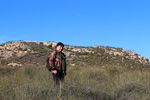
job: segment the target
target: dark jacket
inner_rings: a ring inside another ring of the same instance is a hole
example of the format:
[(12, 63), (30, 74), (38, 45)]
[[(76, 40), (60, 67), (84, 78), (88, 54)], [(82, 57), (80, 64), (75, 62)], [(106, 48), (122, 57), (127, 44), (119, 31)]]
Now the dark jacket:
[(51, 51), (49, 62), (49, 65), (52, 66), (52, 70), (57, 70), (63, 73), (64, 74), (66, 74), (66, 66), (67, 68), (66, 63), (66, 57), (64, 53), (62, 52), (57, 52), (55, 49), (52, 53)]

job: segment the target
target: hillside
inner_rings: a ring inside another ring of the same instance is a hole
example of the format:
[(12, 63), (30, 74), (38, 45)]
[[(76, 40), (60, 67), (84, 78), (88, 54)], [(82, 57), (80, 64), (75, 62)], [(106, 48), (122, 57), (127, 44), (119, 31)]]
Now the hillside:
[[(137, 68), (139, 67), (146, 68), (150, 66), (150, 63), (148, 59), (133, 51), (128, 50), (121, 48), (108, 47), (100, 46), (83, 47), (79, 46), (73, 46), (65, 45), (64, 52), (65, 53), (67, 57), (67, 61), (69, 65), (74, 66), (100, 66), (102, 67), (115, 65), (116, 66), (121, 66), (131, 68)], [(1, 65), (16, 66), (22, 66), (28, 64), (34, 64), (38, 65), (45, 64), (46, 59), (49, 55), (51, 51), (55, 48), (56, 43), (55, 42), (51, 42), (33, 41), (13, 41), (2, 44), (0, 44), (0, 63)]]
[(56, 42), (27, 41), (12, 41), (0, 45), (0, 100), (149, 100), (150, 94), (150, 63), (148, 59), (133, 51), (128, 50), (121, 48), (108, 47), (100, 46), (84, 47), (74, 46), (65, 45), (64, 52), (67, 57), (67, 74), (65, 78), (65, 82), (63, 82), (60, 86), (56, 87), (53, 82), (53, 78), (50, 72), (45, 67), (47, 57), (49, 57), (50, 52), (55, 48)]

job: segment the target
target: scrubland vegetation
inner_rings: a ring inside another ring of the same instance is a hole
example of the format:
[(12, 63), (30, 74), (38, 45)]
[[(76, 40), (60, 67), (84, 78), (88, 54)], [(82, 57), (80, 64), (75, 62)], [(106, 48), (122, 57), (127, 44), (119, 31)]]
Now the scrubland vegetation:
[[(67, 59), (67, 75), (64, 82), (60, 85), (54, 87), (53, 79), (51, 73), (47, 70), (45, 66), (47, 57), (49, 57), (50, 52), (54, 49), (56, 43), (50, 42), (37, 42), (13, 41), (4, 44), (0, 44), (1, 48), (0, 49), (0, 100), (150, 100), (150, 63), (148, 59), (132, 51), (126, 50), (122, 48), (106, 47), (102, 46), (92, 47), (83, 47), (69, 46), (65, 46), (64, 51), (66, 55)], [(43, 45), (47, 43), (49, 45)]]
[[(67, 76), (65, 77), (65, 81), (61, 84), (62, 86), (61, 91), (61, 99), (64, 100), (149, 100), (150, 96), (150, 70), (148, 69), (129, 69), (125, 67), (111, 66), (104, 66), (106, 67), (98, 66), (68, 66)], [(46, 69), (44, 65), (43, 66), (25, 65), (27, 66), (19, 67), (14, 67), (0, 66), (0, 100), (59, 100), (60, 98), (58, 98), (59, 92), (59, 86), (54, 87), (52, 76), (50, 72)]]

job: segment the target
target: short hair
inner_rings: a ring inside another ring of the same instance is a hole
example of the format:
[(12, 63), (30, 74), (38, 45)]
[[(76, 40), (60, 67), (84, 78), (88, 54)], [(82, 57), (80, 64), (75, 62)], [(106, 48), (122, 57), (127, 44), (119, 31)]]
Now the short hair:
[(64, 47), (64, 44), (62, 42), (58, 42), (56, 46), (56, 47), (60, 45), (63, 47)]

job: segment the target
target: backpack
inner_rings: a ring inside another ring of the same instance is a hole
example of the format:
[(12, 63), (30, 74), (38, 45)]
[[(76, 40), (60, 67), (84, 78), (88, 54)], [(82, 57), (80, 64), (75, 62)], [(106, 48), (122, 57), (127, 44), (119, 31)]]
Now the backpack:
[(52, 70), (52, 66), (49, 65), (49, 58), (51, 57), (48, 57), (46, 61), (46, 67), (50, 72)]

